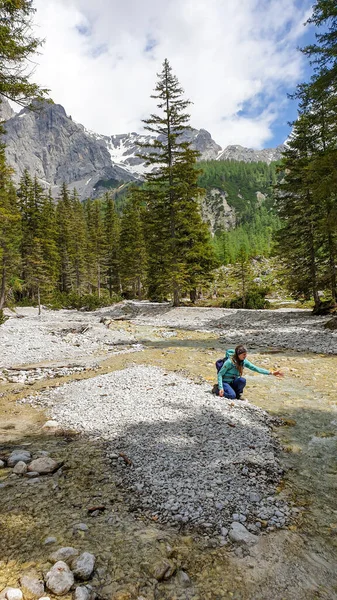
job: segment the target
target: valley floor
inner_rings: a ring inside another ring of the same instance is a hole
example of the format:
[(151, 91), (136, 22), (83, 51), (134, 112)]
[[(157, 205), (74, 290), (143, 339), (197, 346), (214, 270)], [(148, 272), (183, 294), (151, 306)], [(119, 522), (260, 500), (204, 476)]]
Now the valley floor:
[[(33, 459), (47, 452), (60, 466), (53, 474), (30, 477), (16, 475), (10, 467), (0, 469), (0, 591), (7, 586), (19, 587), (23, 573), (41, 580), (50, 568), (49, 554), (59, 547), (70, 546), (96, 555), (95, 573), (89, 583), (99, 598), (117, 600), (197, 600), (231, 598), (243, 600), (308, 600), (337, 598), (336, 451), (337, 429), (337, 334), (323, 328), (328, 317), (314, 317), (306, 310), (253, 311), (172, 307), (148, 303), (127, 302), (91, 313), (72, 311), (44, 311), (40, 317), (34, 308), (18, 309), (0, 329), (0, 456), (5, 462), (14, 449), (29, 451)], [(283, 380), (247, 373), (247, 402), (221, 400), (210, 393), (215, 379), (214, 361), (239, 342), (247, 344), (251, 361), (269, 369), (281, 368), (286, 374)], [(42, 426), (50, 417), (56, 421), (54, 430)]]

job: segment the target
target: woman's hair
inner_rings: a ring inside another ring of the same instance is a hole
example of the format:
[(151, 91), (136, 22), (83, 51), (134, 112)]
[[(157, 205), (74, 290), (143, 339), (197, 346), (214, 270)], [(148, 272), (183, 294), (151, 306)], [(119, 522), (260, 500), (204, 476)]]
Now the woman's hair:
[(241, 378), (243, 371), (243, 361), (239, 359), (239, 355), (243, 353), (247, 353), (247, 351), (246, 347), (241, 344), (235, 348), (235, 351), (232, 360), (239, 372)]

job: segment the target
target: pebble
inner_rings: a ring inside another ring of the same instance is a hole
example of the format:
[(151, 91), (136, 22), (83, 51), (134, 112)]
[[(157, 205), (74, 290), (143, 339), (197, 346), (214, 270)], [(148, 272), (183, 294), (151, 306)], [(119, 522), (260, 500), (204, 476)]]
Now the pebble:
[(21, 590), (17, 588), (8, 588), (6, 594), (6, 599), (9, 600), (23, 600), (23, 595)]
[(49, 560), (53, 563), (57, 563), (55, 562), (62, 561), (67, 563), (71, 563), (74, 558), (79, 555), (79, 551), (76, 549), (72, 547), (62, 547), (50, 555)]
[(57, 541), (56, 537), (50, 536), (45, 539), (43, 543), (45, 544), (43, 545), (50, 545), (56, 543)]
[(0, 460), (0, 468), (5, 468), (6, 464), (5, 463), (3, 460)]
[(92, 589), (86, 586), (79, 586), (75, 588), (74, 596), (74, 600), (91, 600), (92, 596)]
[(49, 420), (43, 425), (43, 429), (58, 429), (60, 427), (58, 421), (54, 420)]
[(13, 469), (13, 472), (18, 475), (23, 475), (27, 473), (27, 470), (28, 468), (26, 463), (22, 461), (20, 461), (16, 463)]
[(88, 525), (84, 523), (74, 524), (73, 529), (76, 531), (88, 531), (89, 529)]
[(70, 589), (74, 583), (74, 576), (69, 567), (66, 563), (62, 561), (57, 561), (53, 566), (47, 573), (45, 577), (46, 583), (47, 588), (56, 595), (63, 595), (67, 593)]

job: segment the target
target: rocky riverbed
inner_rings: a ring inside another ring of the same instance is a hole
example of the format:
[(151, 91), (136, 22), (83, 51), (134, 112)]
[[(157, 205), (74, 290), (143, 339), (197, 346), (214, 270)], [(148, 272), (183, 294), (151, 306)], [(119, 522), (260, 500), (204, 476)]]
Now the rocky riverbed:
[[(2, 349), (0, 396), (1, 437), (0, 458), (1, 533), (0, 542), (0, 589), (10, 587), (19, 590), (23, 574), (34, 576), (46, 585), (53, 562), (48, 547), (75, 546), (77, 552), (93, 554), (96, 568), (84, 584), (89, 587), (85, 593), (116, 600), (183, 598), (293, 599), (336, 598), (334, 501), (337, 470), (334, 456), (337, 430), (336, 377), (325, 378), (336, 371), (337, 334), (323, 328), (327, 318), (314, 318), (306, 311), (232, 311), (217, 309), (178, 309), (146, 303), (125, 303), (93, 313), (79, 313), (75, 311), (45, 312), (39, 318), (33, 309), (22, 309), (23, 318), (11, 317), (0, 330)], [(210, 393), (214, 377), (214, 360), (223, 354), (225, 348), (241, 341), (249, 344), (252, 361), (268, 368), (282, 368), (287, 376), (281, 381), (259, 375), (248, 376), (248, 402), (221, 400)], [(30, 452), (31, 464), (46, 455), (57, 465), (48, 473), (35, 473), (29, 466), (8, 464), (14, 450)], [(82, 600), (73, 590), (82, 585), (76, 579), (67, 592)], [(42, 427), (48, 418), (55, 421), (48, 427)], [(48, 586), (43, 593), (53, 596)]]

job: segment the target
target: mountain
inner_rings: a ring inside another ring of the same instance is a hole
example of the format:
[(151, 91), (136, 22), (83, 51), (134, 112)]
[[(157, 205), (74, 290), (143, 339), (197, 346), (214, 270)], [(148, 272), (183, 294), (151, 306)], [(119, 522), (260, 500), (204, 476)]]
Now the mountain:
[(269, 148), (261, 150), (255, 150), (251, 148), (247, 148), (240, 145), (229, 145), (218, 155), (217, 160), (228, 160), (241, 161), (249, 163), (252, 162), (264, 162), (268, 164), (281, 159), (285, 147), (283, 144), (273, 148)]
[[(139, 149), (136, 142), (146, 143), (154, 139), (151, 135), (133, 133), (106, 136), (90, 131), (67, 115), (65, 109), (59, 104), (44, 102), (33, 105), (32, 109), (25, 108), (18, 113), (13, 112), (7, 101), (3, 99), (0, 103), (0, 120), (4, 120), (6, 133), (3, 138), (5, 144), (8, 163), (14, 170), (14, 180), (17, 184), (26, 168), (33, 176), (36, 174), (40, 183), (46, 187), (50, 186), (55, 197), (64, 181), (71, 189), (76, 187), (81, 199), (97, 196), (105, 190), (111, 188), (117, 188), (123, 183), (141, 179), (146, 170), (145, 161), (137, 156)], [(200, 160), (207, 161), (213, 160), (222, 161), (229, 160), (251, 162), (263, 161), (269, 163), (280, 158), (282, 147), (257, 151), (239, 146), (229, 146), (223, 150), (212, 138), (210, 133), (203, 129), (191, 129), (184, 132), (181, 140), (190, 142), (192, 147), (200, 152)], [(224, 205), (224, 213), (228, 209)]]

